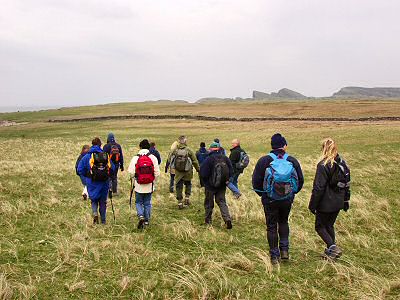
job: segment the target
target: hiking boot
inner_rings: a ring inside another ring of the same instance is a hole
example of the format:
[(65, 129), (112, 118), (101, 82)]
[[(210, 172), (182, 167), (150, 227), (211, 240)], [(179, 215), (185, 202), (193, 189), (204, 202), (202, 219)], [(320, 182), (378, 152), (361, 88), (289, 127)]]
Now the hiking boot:
[(342, 254), (342, 250), (337, 246), (335, 245), (331, 245), (328, 249), (332, 254), (333, 255), (337, 258), (340, 258)]
[(205, 225), (212, 226), (212, 221), (211, 220), (207, 220), (207, 218), (205, 221)]
[(149, 221), (147, 220), (144, 221), (144, 225), (145, 227), (149, 226)]
[(233, 195), (235, 199), (238, 199), (236, 200), (241, 199), (239, 198), (243, 195), (240, 193), (234, 193), (234, 195)]
[(144, 228), (144, 224), (145, 222), (144, 217), (140, 216), (139, 219), (138, 226), (137, 224), (137, 229), (142, 229)]
[(280, 260), (279, 257), (271, 257), (271, 264), (274, 265), (279, 265), (280, 264)]
[(170, 187), (169, 190), (170, 193), (174, 193), (174, 188), (172, 187)]
[(86, 194), (82, 194), (83, 200), (86, 201), (88, 197), (87, 196)]
[(111, 200), (113, 196), (113, 192), (110, 190), (109, 189), (108, 196)]
[(99, 218), (97, 215), (93, 217), (93, 224), (96, 225), (94, 224), (99, 224)]
[(180, 210), (184, 208), (184, 206), (182, 202), (179, 202), (178, 205), (178, 209), (180, 209)]
[(227, 229), (232, 229), (232, 224), (231, 220), (227, 220), (229, 221), (226, 221), (226, 225)]
[(288, 261), (289, 259), (289, 252), (286, 250), (281, 250), (280, 252), (281, 260)]
[(188, 197), (186, 194), (184, 203), (186, 206), (190, 206), (190, 201), (189, 196)]
[(324, 254), (321, 256), (325, 259), (334, 261), (334, 259), (335, 261), (337, 257), (336, 254), (335, 254), (327, 248), (326, 250), (325, 248)]

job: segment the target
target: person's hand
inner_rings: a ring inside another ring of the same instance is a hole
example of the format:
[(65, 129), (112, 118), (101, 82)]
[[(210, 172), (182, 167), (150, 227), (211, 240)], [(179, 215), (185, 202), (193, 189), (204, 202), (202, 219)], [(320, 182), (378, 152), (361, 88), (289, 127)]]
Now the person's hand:
[(124, 167), (122, 165), (121, 168), (120, 168), (123, 173), (124, 171)]
[(349, 203), (350, 202), (346, 201), (345, 200), (343, 209), (346, 213), (348, 211), (349, 207)]

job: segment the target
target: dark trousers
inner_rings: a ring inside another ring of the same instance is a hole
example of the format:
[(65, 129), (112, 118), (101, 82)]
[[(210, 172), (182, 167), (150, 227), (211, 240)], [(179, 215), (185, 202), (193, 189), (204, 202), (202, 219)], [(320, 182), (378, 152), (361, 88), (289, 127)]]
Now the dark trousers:
[(216, 191), (212, 191), (206, 188), (205, 189), (205, 200), (204, 204), (205, 210), (205, 221), (207, 224), (211, 224), (212, 220), (212, 216), (214, 205), (214, 199), (216, 200), (215, 201), (219, 207), (223, 220), (226, 222), (231, 220), (231, 218), (225, 197), (226, 188)]
[(191, 190), (192, 186), (191, 181), (186, 181), (182, 179), (180, 181), (176, 183), (176, 195), (178, 202), (182, 202), (183, 196), (183, 185), (185, 185), (185, 194), (186, 196), (190, 196), (191, 194)]
[(116, 170), (115, 173), (110, 174), (109, 180), (110, 182), (110, 189), (113, 193), (117, 193), (118, 181), (118, 170)]
[(267, 237), (269, 245), (271, 258), (275, 258), (280, 256), (280, 250), (289, 251), (289, 229), (288, 218), (291, 210), (292, 202), (288, 200), (283, 201), (275, 201), (267, 203), (263, 203), (266, 220), (267, 230)]
[(334, 212), (330, 213), (326, 213), (317, 211), (316, 213), (315, 228), (316, 231), (321, 238), (326, 244), (328, 248), (334, 244), (335, 244), (335, 234), (334, 225), (336, 220), (339, 213), (339, 211)]
[(174, 191), (174, 184), (175, 174), (172, 174), (171, 172), (170, 177), (170, 188), (169, 186), (170, 192), (172, 192)]

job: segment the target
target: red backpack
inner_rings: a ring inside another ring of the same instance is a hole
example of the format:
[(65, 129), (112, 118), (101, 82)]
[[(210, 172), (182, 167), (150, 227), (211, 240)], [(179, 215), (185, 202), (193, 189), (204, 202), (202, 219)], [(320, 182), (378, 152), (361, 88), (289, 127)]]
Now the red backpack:
[(136, 180), (139, 184), (146, 184), (153, 183), (155, 179), (154, 170), (154, 166), (153, 162), (149, 156), (151, 154), (149, 153), (145, 155), (138, 155), (139, 157), (136, 164), (135, 176)]

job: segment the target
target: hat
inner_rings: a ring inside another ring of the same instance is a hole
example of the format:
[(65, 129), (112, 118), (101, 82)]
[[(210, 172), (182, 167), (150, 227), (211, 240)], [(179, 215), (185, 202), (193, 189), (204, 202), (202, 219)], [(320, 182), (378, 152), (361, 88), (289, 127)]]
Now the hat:
[(220, 147), (220, 144), (216, 142), (213, 142), (211, 143), (209, 148), (212, 149), (218, 149), (219, 151)]
[(277, 149), (282, 148), (287, 145), (287, 141), (286, 140), (280, 133), (275, 133), (271, 138), (271, 145), (272, 149)]

